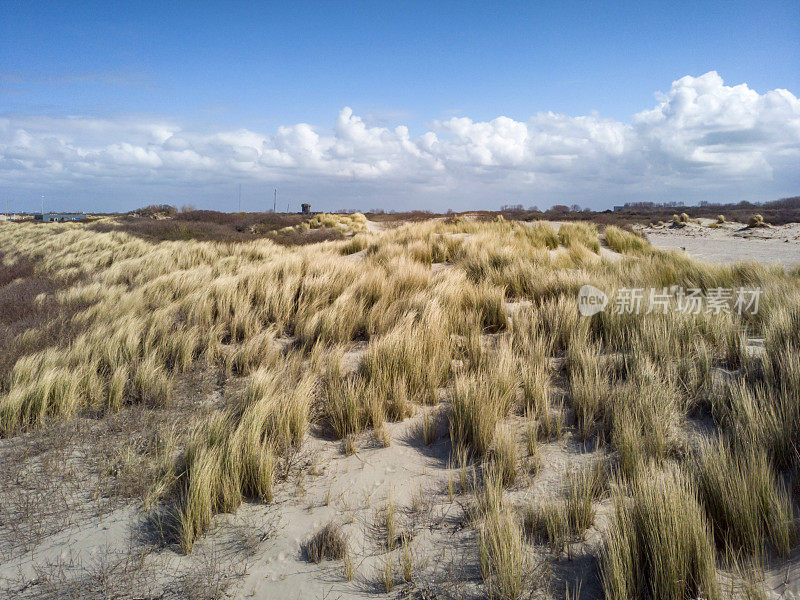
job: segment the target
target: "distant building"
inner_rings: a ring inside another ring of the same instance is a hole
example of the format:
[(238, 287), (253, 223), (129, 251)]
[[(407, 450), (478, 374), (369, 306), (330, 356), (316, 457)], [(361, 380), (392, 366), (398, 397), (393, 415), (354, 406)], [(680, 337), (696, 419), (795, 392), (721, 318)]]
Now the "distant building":
[(62, 222), (83, 220), (87, 218), (87, 214), (73, 213), (47, 213), (43, 214), (35, 214), (33, 218), (37, 221), (48, 222)]
[(311, 205), (307, 203), (302, 203), (301, 206), (302, 214), (310, 214), (311, 210)]

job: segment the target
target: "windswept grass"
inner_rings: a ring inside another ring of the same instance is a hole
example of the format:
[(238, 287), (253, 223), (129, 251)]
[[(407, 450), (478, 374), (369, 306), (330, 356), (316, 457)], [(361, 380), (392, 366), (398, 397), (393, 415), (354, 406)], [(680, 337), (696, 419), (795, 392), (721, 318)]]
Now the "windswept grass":
[(558, 236), (560, 244), (568, 248), (572, 248), (578, 246), (585, 246), (595, 253), (599, 252), (600, 247), (600, 243), (596, 226), (589, 223), (570, 223), (561, 225), (558, 232)]
[(462, 444), (468, 447), (479, 457), (488, 453), (494, 445), (501, 422), (511, 413), (515, 402), (515, 396), (505, 380), (493, 371), (484, 371), (476, 374), (462, 375), (456, 378), (453, 396), (450, 423), (451, 435), (455, 443)]
[[(623, 260), (607, 260), (596, 226), (459, 218), (411, 223), (372, 235), (363, 216), (316, 215), (305, 223), (293, 219), (267, 237), (251, 231), (233, 241), (193, 235), (132, 235), (122, 226), (0, 224), (0, 406), (0, 435), (11, 436), (78, 415), (100, 419), (119, 410), (165, 411), (192, 394), (186, 380), (197, 372), (214, 381), (214, 394), (192, 400), (198, 416), (160, 461), (150, 501), (174, 516), (174, 533), (187, 553), (219, 513), (234, 511), (245, 498), (270, 503), (307, 435), (333, 436), (352, 453), (368, 428), (383, 446), (391, 443), (384, 422), (408, 419), (423, 405), (422, 436), (426, 444), (437, 439), (432, 414), (447, 414), (462, 493), (479, 479), (475, 520), (483, 576), (491, 597), (515, 598), (531, 589), (529, 558), (517, 519), (503, 502), (503, 487), (523, 485), (562, 437), (603, 448), (615, 470), (613, 486), (606, 463), (568, 473), (562, 496), (532, 512), (526, 527), (539, 529), (556, 554), (605, 520), (595, 517), (599, 501), (611, 486), (617, 510), (604, 534), (603, 584), (607, 598), (715, 599), (717, 550), (757, 559), (764, 547), (783, 557), (796, 549), (794, 500), (787, 487), (800, 468), (796, 446), (800, 431), (800, 281), (798, 274), (756, 264), (709, 265), (679, 253), (657, 251), (636, 234), (608, 226), (603, 234), (608, 247), (626, 255)], [(611, 295), (620, 288), (670, 289), (764, 288), (758, 315), (679, 311), (677, 297), (662, 311), (627, 313), (609, 309), (588, 319), (578, 312), (577, 292), (588, 283)], [(289, 247), (272, 243), (324, 229), (342, 240)], [(387, 586), (395, 584), (396, 556), (383, 570)], [(763, 352), (754, 357), (747, 338), (765, 338)], [(710, 427), (723, 441), (701, 442)], [(469, 458), (483, 477), (470, 476)], [(344, 568), (353, 577), (352, 558)], [(523, 442), (530, 457), (519, 456)]]
[(325, 402), (323, 409), (327, 423), (338, 440), (360, 432), (366, 427), (368, 421), (367, 402), (367, 393), (364, 380), (359, 377), (349, 377), (329, 380), (326, 387)]
[(504, 600), (514, 600), (521, 597), (525, 588), (528, 560), (522, 534), (522, 530), (513, 513), (509, 512), (491, 512), (486, 517), (480, 529), (480, 543), (481, 569), (483, 578), (486, 583), (489, 597)]
[(627, 476), (633, 476), (640, 467), (652, 461), (659, 463), (679, 450), (679, 433), (685, 413), (679, 393), (671, 382), (663, 376), (652, 363), (644, 362), (637, 365), (627, 381), (619, 385), (609, 412), (610, 433), (611, 439), (619, 454), (619, 469)]
[(295, 381), (288, 394), (285, 385), (286, 372), (261, 372), (254, 375), (248, 388), (243, 408), (226, 414), (219, 413), (199, 425), (189, 442), (179, 479), (181, 483), (178, 501), (179, 524), (177, 534), (183, 551), (190, 551), (195, 540), (210, 523), (216, 512), (229, 512), (237, 508), (245, 496), (265, 502), (272, 501), (275, 476), (278, 461), (288, 448), (300, 444), (307, 427), (313, 380), (307, 377)]
[(476, 490), (477, 510), (475, 515), (479, 534), (479, 551), (481, 572), (489, 598), (504, 600), (515, 600), (522, 597), (524, 593), (531, 593), (542, 585), (541, 579), (544, 572), (544, 566), (529, 555), (525, 546), (523, 530), (515, 512), (505, 505), (503, 497), (503, 476), (501, 471), (494, 466), (489, 466), (483, 470), (483, 479), (482, 486)]
[(593, 503), (602, 497), (606, 492), (609, 480), (608, 465), (603, 461), (595, 461), (588, 465), (568, 471), (564, 483), (563, 498), (557, 501), (545, 502), (526, 509), (524, 515), (524, 527), (529, 538), (546, 542), (553, 554), (557, 556), (563, 553), (569, 543), (583, 538), (585, 531), (594, 525), (596, 512)]
[(367, 231), (367, 219), (362, 213), (344, 214), (332, 214), (322, 213), (304, 222), (296, 227), (308, 229), (329, 228), (339, 229), (343, 234), (349, 234)]
[[(783, 378), (776, 388), (758, 382), (752, 386), (743, 381), (736, 381), (725, 387), (723, 391), (713, 399), (712, 406), (715, 417), (727, 432), (734, 446), (741, 450), (757, 449), (763, 450), (777, 469), (784, 470), (791, 466), (797, 455), (796, 444), (800, 430), (800, 393), (797, 388), (784, 387), (787, 381)], [(798, 356), (786, 355), (786, 360), (796, 362)]]
[(653, 471), (636, 479), (630, 486), (630, 501), (618, 493), (615, 499), (616, 511), (612, 521), (602, 559), (602, 576), (605, 593), (610, 600), (628, 600), (632, 598), (655, 600), (688, 600), (700, 597), (712, 600), (720, 597), (716, 576), (716, 557), (710, 528), (702, 508), (696, 499), (696, 491), (686, 476), (674, 468), (663, 472)]
[(605, 229), (605, 238), (606, 242), (610, 248), (618, 252), (626, 254), (638, 254), (646, 252), (650, 247), (646, 240), (643, 238), (614, 226), (610, 226)]
[(769, 542), (774, 550), (786, 559), (795, 541), (796, 531), (793, 504), (784, 485), (776, 476), (764, 451), (751, 447), (734, 453), (722, 439), (703, 443), (694, 458), (692, 468), (698, 487), (699, 497), (710, 519), (718, 546), (751, 555), (764, 552)]
[(607, 417), (605, 412), (611, 409), (611, 398), (613, 393), (612, 378), (608, 363), (599, 357), (599, 348), (588, 346), (584, 346), (573, 350), (569, 353), (570, 377), (570, 399), (575, 415), (575, 419), (581, 438), (585, 441), (592, 435), (598, 432), (598, 428)]

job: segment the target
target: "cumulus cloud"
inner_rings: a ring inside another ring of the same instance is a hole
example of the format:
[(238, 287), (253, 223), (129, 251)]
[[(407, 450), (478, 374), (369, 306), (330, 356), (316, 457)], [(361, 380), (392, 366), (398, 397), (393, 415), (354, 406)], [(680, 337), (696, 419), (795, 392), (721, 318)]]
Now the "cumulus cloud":
[(687, 174), (703, 171), (722, 177), (751, 177), (772, 178), (774, 168), (794, 158), (796, 168), (800, 161), (800, 100), (787, 90), (777, 89), (761, 95), (744, 84), (728, 87), (715, 71), (696, 78), (685, 77), (673, 83), (670, 92), (661, 97), (657, 107), (634, 116), (634, 128), (651, 163), (662, 161), (665, 166)]
[(655, 107), (633, 115), (628, 124), (596, 115), (576, 116), (540, 112), (524, 122), (501, 116), (486, 122), (463, 117), (433, 122), (429, 130), (413, 136), (407, 127), (371, 126), (348, 107), (342, 108), (330, 130), (303, 123), (284, 126), (269, 134), (242, 129), (208, 134), (187, 130), (175, 123), (125, 119), (117, 120), (76, 117), (8, 116), (0, 119), (0, 182), (11, 187), (78, 186), (100, 180), (130, 186), (155, 183), (163, 186), (231, 181), (290, 182), (312, 197), (320, 190), (335, 190), (338, 183), (361, 184), (374, 195), (397, 188), (418, 192), (416, 205), (424, 205), (426, 194), (469, 197), (472, 191), (536, 199), (538, 193), (626, 195), (638, 190), (644, 194), (712, 188), (734, 191), (743, 182), (770, 182), (777, 191), (800, 182), (800, 100), (787, 90), (777, 89), (760, 94), (745, 84), (727, 86), (715, 71), (696, 77), (684, 77), (672, 83), (668, 92), (657, 94)]

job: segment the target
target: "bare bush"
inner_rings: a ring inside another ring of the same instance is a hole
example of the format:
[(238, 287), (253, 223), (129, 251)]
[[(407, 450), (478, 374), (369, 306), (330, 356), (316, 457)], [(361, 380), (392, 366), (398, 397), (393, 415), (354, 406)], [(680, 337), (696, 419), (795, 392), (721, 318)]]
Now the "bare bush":
[(338, 524), (331, 522), (326, 525), (315, 534), (304, 546), (304, 553), (308, 560), (315, 563), (319, 563), (322, 559), (335, 560), (341, 560), (347, 555), (347, 541)]

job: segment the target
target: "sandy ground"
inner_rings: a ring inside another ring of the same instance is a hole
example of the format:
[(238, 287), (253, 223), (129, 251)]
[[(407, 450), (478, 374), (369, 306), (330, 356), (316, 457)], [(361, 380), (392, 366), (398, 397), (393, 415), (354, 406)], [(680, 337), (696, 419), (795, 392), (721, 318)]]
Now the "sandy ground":
[[(390, 443), (386, 448), (372, 431), (358, 437), (355, 453), (347, 456), (342, 441), (329, 440), (318, 432), (309, 432), (300, 453), (294, 457), (272, 504), (245, 503), (233, 515), (219, 515), (188, 557), (180, 553), (176, 547), (159, 543), (156, 529), (135, 503), (83, 519), (0, 562), (0, 595), (23, 599), (111, 597), (216, 599), (221, 598), (257, 598), (263, 600), (389, 598), (484, 598), (475, 528), (468, 522), (473, 488), (460, 488), (461, 468), (450, 463), (452, 449), (447, 430), (448, 392), (442, 388), (440, 405), (419, 408), (414, 416), (401, 422), (384, 424)], [(570, 431), (561, 440), (540, 444), (540, 463), (523, 458), (518, 483), (506, 493), (510, 505), (522, 508), (559, 497), (565, 471), (604, 453), (582, 445)], [(562, 597), (564, 581), (582, 581), (583, 599), (601, 597), (595, 556), (601, 530), (592, 527), (585, 543), (572, 544), (571, 553), (552, 562), (559, 576), (552, 591)], [(352, 577), (348, 580), (344, 560), (309, 563), (303, 552), (304, 543), (329, 522), (339, 523), (348, 540)], [(405, 537), (412, 567), (410, 581), (403, 580), (403, 547), (388, 548), (382, 516), (388, 502), (395, 507), (397, 537)], [(358, 344), (341, 359), (344, 373), (358, 368), (366, 348)], [(545, 564), (548, 550), (537, 543), (528, 549), (537, 564)], [(421, 427), (426, 419), (437, 431), (434, 442), (425, 445)], [(597, 526), (603, 526), (609, 502), (598, 508)], [(383, 572), (389, 566), (393, 588), (387, 592)], [(515, 422), (522, 445), (524, 418)], [(492, 344), (493, 336), (486, 336), (485, 343)], [(543, 590), (533, 597), (548, 597)], [(534, 474), (533, 464), (542, 464)]]
[(375, 234), (380, 233), (386, 229), (386, 225), (385, 223), (367, 220), (366, 226), (368, 232)]
[[(346, 456), (341, 442), (309, 434), (298, 457), (294, 457), (295, 472), (280, 485), (274, 502), (269, 505), (246, 503), (233, 515), (218, 515), (209, 531), (199, 540), (189, 557), (172, 548), (148, 545), (148, 525), (133, 504), (96, 519), (82, 521), (0, 565), (0, 589), (19, 599), (83, 597), (110, 575), (131, 578), (124, 584), (144, 598), (214, 598), (214, 587), (227, 588), (224, 597), (272, 600), (340, 598), (394, 598), (400, 593), (421, 598), (481, 598), (482, 591), (476, 533), (466, 516), (472, 490), (459, 490), (459, 469), (450, 464), (451, 446), (447, 432), (446, 404), (420, 408), (415, 416), (402, 422), (385, 424), (391, 444), (384, 448), (369, 431), (358, 438), (356, 454)], [(542, 445), (542, 469), (507, 493), (512, 504), (522, 506), (558, 495), (564, 470), (594, 456), (569, 435), (560, 441)], [(328, 522), (338, 523), (347, 537), (354, 575), (348, 581), (343, 560), (309, 563), (303, 552), (304, 543)], [(555, 568), (568, 570), (572, 582), (580, 565), (586, 597), (600, 597), (592, 555), (576, 546), (574, 556), (556, 562)], [(382, 516), (388, 502), (396, 508), (397, 537), (407, 536), (412, 568), (411, 581), (404, 581), (401, 544), (389, 550)], [(425, 446), (420, 429), (426, 416), (438, 428), (435, 442)], [(389, 564), (393, 589), (387, 593), (383, 572)], [(600, 531), (589, 531), (589, 544), (599, 543)], [(544, 562), (545, 548), (531, 547), (531, 552)], [(344, 359), (351, 364), (357, 359), (357, 353)], [(125, 566), (140, 560), (128, 573)], [(450, 497), (450, 481), (455, 489)]]
[(781, 226), (751, 229), (740, 223), (726, 223), (715, 229), (706, 226), (713, 221), (703, 219), (700, 224), (691, 223), (682, 228), (662, 227), (645, 227), (640, 229), (654, 246), (667, 249), (684, 250), (697, 259), (713, 262), (728, 263), (742, 261), (756, 261), (767, 264), (778, 264), (788, 268), (800, 265), (800, 224), (795, 223)]
[[(216, 600), (224, 598), (271, 600), (389, 598), (484, 599), (475, 529), (468, 521), (472, 490), (460, 488), (461, 469), (449, 462), (452, 448), (447, 431), (447, 391), (443, 389), (440, 405), (421, 407), (409, 420), (385, 425), (390, 443), (386, 447), (369, 431), (356, 440), (356, 453), (346, 456), (343, 443), (311, 431), (269, 505), (245, 503), (233, 514), (219, 514), (188, 557), (173, 547), (154, 544), (153, 529), (135, 503), (92, 518), (81, 519), (0, 565), (0, 597), (34, 599), (117, 597), (124, 598)], [(523, 456), (518, 483), (505, 493), (509, 506), (523, 508), (559, 499), (566, 471), (602, 457), (606, 451), (582, 444), (570, 427), (561, 440), (541, 444), (537, 469)], [(551, 563), (552, 587), (538, 591), (532, 598), (563, 598), (567, 582), (572, 590), (580, 581), (582, 600), (602, 598), (596, 559), (613, 506), (607, 497), (595, 505), (596, 519), (582, 542), (570, 543), (567, 554), (554, 559), (543, 544), (527, 546), (534, 563)], [(345, 560), (309, 562), (302, 551), (306, 541), (330, 521), (339, 524), (347, 537), (352, 576), (348, 581)], [(790, 566), (767, 571), (771, 600), (798, 593), (798, 556), (793, 556)], [(400, 543), (393, 549), (387, 548), (387, 533), (381, 519), (388, 502), (395, 507), (397, 538), (406, 537), (411, 566), (411, 581), (403, 579), (403, 550)], [(357, 369), (366, 348), (358, 345), (341, 359), (344, 372)], [(426, 446), (421, 431), (425, 419), (436, 424), (436, 439)], [(555, 407), (566, 393), (562, 382), (554, 381)], [(387, 593), (383, 574), (387, 564), (391, 572), (392, 590)], [(510, 421), (521, 437), (525, 420), (520, 416)], [(526, 307), (524, 302), (508, 306), (512, 314)], [(570, 411), (563, 408), (566, 423), (572, 423)], [(122, 586), (132, 594), (118, 594)]]

